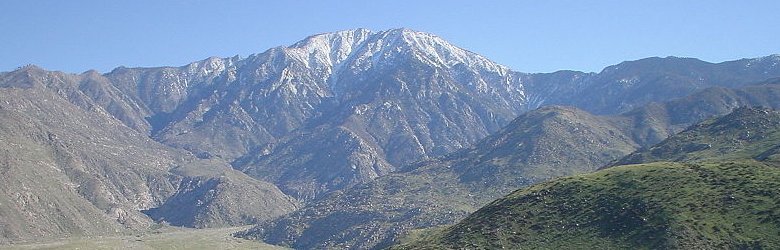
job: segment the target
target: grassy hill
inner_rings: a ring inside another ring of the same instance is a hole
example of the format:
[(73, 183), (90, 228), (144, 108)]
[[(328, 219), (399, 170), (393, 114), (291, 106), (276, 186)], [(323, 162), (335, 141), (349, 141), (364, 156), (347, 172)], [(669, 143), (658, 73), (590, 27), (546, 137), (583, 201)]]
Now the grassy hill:
[(674, 248), (692, 249), (697, 248), (758, 248), (771, 249), (780, 247), (780, 191), (776, 188), (780, 183), (780, 169), (760, 162), (748, 161), (693, 164), (663, 162), (615, 167), (590, 174), (563, 178), (519, 190), (484, 207), (459, 223), (395, 248), (402, 249), (491, 248), (584, 248), (588, 249), (637, 248), (643, 249)]
[(678, 134), (651, 147), (639, 150), (623, 158), (612, 165), (623, 165), (647, 162), (664, 161), (690, 162), (741, 159), (753, 159), (778, 163), (776, 154), (780, 153), (780, 113), (769, 109), (742, 107), (725, 116), (710, 119), (693, 126)]

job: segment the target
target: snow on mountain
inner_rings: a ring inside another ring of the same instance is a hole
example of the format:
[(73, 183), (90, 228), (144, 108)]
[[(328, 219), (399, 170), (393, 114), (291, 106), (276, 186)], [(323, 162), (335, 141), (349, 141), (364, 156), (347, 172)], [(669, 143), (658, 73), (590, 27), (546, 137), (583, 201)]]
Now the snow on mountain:
[[(283, 190), (305, 199), (315, 198), (325, 193), (381, 176), (404, 164), (454, 151), (468, 145), (498, 129), (524, 110), (525, 99), (521, 79), (518, 74), (481, 56), (457, 47), (434, 35), (405, 29), (398, 29), (376, 32), (360, 29), (312, 36), (291, 46), (269, 51), (255, 57), (284, 57), (284, 61), (265, 60), (283, 69), (272, 83), (272, 89), (279, 89), (286, 106), (302, 101), (309, 110), (299, 124), (307, 124), (288, 136), (278, 137), (277, 147), (266, 154), (248, 153), (233, 165), (246, 172), (279, 184)], [(325, 154), (311, 146), (322, 145), (322, 147), (345, 149)], [(338, 134), (347, 134), (362, 146), (343, 140)], [(311, 90), (320, 93), (315, 97), (305, 97)], [(312, 136), (320, 133), (327, 133), (333, 136)]]
[(372, 33), (368, 30), (364, 29), (357, 29), (328, 33), (311, 36), (286, 48), (285, 52), (303, 62), (308, 67), (314, 68), (319, 67), (326, 66), (332, 69), (336, 67), (352, 53), (356, 49), (363, 44)]
[[(180, 67), (118, 69), (105, 76), (141, 108), (123, 116), (119, 109), (108, 109), (129, 124), (150, 124), (133, 126), (142, 129), (149, 127), (154, 138), (168, 145), (188, 150), (203, 158), (222, 158), (234, 162), (234, 166), (279, 185), (284, 190), (296, 190), (310, 198), (382, 175), (408, 163), (445, 154), (471, 145), (485, 136), (496, 131), (520, 114), (537, 107), (553, 104), (573, 105), (598, 114), (618, 113), (651, 101), (660, 101), (710, 86), (725, 86), (778, 75), (772, 57), (755, 61), (714, 64), (679, 58), (654, 58), (624, 63), (606, 69), (600, 74), (565, 71), (548, 74), (527, 74), (516, 72), (431, 34), (402, 28), (375, 32), (359, 29), (313, 35), (289, 46), (278, 47), (243, 58), (211, 58)], [(750, 63), (747, 71), (725, 77), (720, 73)], [(344, 147), (329, 153), (322, 152), (319, 147)]]

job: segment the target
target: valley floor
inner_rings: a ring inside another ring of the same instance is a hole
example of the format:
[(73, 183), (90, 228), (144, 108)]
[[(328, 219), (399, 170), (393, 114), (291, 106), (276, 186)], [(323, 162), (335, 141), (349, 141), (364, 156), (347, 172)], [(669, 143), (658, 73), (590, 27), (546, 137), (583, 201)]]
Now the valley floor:
[(260, 249), (264, 250), (279, 249), (286, 249), (281, 247), (270, 245), (255, 241), (232, 237), (232, 233), (246, 229), (248, 227), (214, 228), (216, 229), (196, 229), (171, 227), (144, 234), (114, 236), (92, 237), (76, 237), (44, 242), (28, 243), (16, 245), (0, 245), (0, 249)]

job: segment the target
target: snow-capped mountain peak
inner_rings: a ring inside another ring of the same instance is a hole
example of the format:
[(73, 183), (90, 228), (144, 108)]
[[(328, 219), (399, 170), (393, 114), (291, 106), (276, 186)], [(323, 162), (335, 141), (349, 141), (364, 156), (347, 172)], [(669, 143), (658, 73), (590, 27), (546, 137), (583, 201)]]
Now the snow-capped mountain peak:
[(412, 59), (439, 68), (449, 69), (455, 67), (464, 67), (476, 72), (489, 72), (503, 76), (510, 72), (508, 68), (491, 61), (477, 54), (456, 46), (433, 34), (402, 28), (376, 32), (360, 28), (359, 29), (347, 30), (310, 36), (292, 45), (269, 50), (272, 53), (281, 52), (285, 57), (301, 63), (304, 67), (315, 70), (322, 77), (329, 78), (338, 71), (348, 67), (351, 71), (363, 71), (371, 68), (379, 70), (396, 65), (406, 64)]
[(403, 28), (405, 29), (392, 30), (389, 32), (398, 32), (405, 43), (418, 52), (417, 56), (424, 60), (446, 67), (450, 67), (462, 63), (469, 66), (484, 68), (494, 72), (507, 72), (507, 68), (477, 54), (456, 46), (436, 35), (428, 33), (416, 31)]
[(406, 28), (399, 28), (373, 33), (365, 40), (365, 44), (360, 46), (360, 50), (356, 50), (351, 58), (352, 62), (349, 63), (354, 70), (361, 70), (394, 63), (396, 59), (404, 60), (411, 59), (417, 60), (437, 67), (450, 68), (460, 64), (476, 70), (494, 72), (504, 76), (509, 69), (474, 53), (456, 46), (433, 34), (411, 30)]
[(335, 67), (343, 61), (356, 49), (365, 42), (368, 37), (372, 34), (370, 30), (362, 29), (347, 30), (336, 32), (319, 34), (308, 37), (286, 48), (285, 51), (291, 56), (296, 58), (310, 67), (323, 66), (330, 68)]

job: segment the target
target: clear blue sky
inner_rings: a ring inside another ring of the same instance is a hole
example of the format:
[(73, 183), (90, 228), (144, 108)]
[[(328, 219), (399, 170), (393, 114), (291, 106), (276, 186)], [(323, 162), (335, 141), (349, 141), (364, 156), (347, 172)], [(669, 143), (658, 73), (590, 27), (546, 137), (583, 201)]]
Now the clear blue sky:
[(561, 69), (600, 71), (603, 67), (623, 61), (653, 56), (673, 56), (693, 57), (715, 62), (780, 53), (780, 1), (704, 1), (629, 1), (625, 0), (591, 1), (574, 0), (568, 1), (437, 1), (430, 0), (322, 1), (284, 0), (268, 1), (182, 1), (122, 1), (2, 0), (0, 4), (0, 71), (9, 71), (26, 64), (36, 64), (48, 69), (77, 73), (90, 69), (106, 72), (118, 66), (177, 66), (212, 56), (222, 57), (260, 53), (272, 47), (291, 44), (311, 34), (364, 27), (375, 31), (403, 27), (436, 34), (459, 46), (478, 53), (520, 72), (549, 72)]

